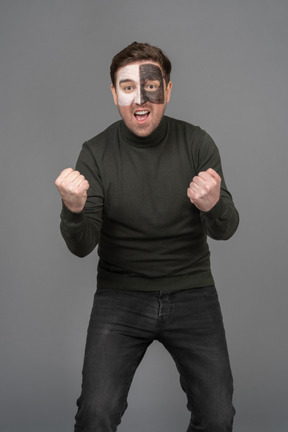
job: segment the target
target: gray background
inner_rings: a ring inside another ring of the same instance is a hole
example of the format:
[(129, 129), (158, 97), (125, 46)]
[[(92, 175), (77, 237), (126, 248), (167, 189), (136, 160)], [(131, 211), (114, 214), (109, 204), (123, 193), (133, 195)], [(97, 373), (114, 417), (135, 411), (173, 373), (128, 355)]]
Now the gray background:
[[(109, 90), (109, 66), (113, 55), (135, 40), (159, 45), (170, 57), (173, 63), (172, 79), (174, 86), (167, 114), (199, 125), (210, 133), (220, 149), (226, 179), (240, 213), (241, 224), (237, 233), (229, 242), (210, 242), (213, 256), (212, 262), (223, 311), (235, 382), (236, 432), (285, 432), (288, 426), (287, 392), (287, 219), (288, 25), (288, 4), (286, 0), (120, 0), (0, 0), (1, 92), (1, 170), (1, 296), (0, 309), (1, 355), (0, 432), (67, 432), (72, 430), (75, 402), (80, 390), (81, 372), (86, 330), (95, 287), (97, 252), (82, 260), (69, 254), (59, 232), (60, 198), (53, 182), (63, 168), (74, 164), (83, 143), (119, 118)], [(170, 432), (186, 431), (188, 415), (174, 364), (160, 344), (154, 343), (148, 352), (135, 377), (129, 399), (130, 404), (119, 430), (124, 432)]]

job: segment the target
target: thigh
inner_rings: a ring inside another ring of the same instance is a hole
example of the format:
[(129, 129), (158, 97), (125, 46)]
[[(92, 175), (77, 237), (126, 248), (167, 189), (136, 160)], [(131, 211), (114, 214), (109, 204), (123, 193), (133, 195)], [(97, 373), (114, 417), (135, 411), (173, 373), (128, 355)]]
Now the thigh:
[(136, 296), (119, 290), (107, 290), (103, 289), (96, 292), (88, 329), (83, 369), (82, 396), (86, 396), (90, 399), (97, 400), (100, 396), (103, 403), (106, 396), (108, 400), (120, 398), (127, 394), (136, 369), (140, 362), (147, 348), (151, 342), (151, 333), (144, 316), (141, 321), (137, 312), (139, 306), (139, 302)]
[(88, 329), (83, 369), (82, 388), (81, 395), (77, 401), (78, 409), (75, 419), (75, 431), (116, 431), (127, 405), (127, 398), (132, 379), (137, 367), (150, 343), (150, 332), (145, 313), (140, 320), (139, 310), (141, 303), (138, 298), (131, 294), (114, 290), (101, 290), (96, 292)]
[(172, 295), (173, 315), (169, 323), (163, 330), (161, 334), (161, 341), (171, 354), (179, 370), (181, 384), (187, 395), (189, 409), (202, 418), (212, 412), (218, 412), (232, 409), (232, 401), (233, 385), (222, 315), (215, 287), (206, 287), (200, 289), (184, 291)]

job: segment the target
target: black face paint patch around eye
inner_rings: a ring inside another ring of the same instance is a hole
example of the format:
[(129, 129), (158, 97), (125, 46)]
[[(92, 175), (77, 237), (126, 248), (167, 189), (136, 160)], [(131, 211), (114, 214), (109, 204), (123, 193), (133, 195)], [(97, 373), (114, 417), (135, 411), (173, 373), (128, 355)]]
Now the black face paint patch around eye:
[[(157, 104), (164, 104), (164, 85), (161, 70), (159, 67), (153, 64), (144, 64), (139, 66), (140, 83), (141, 89), (141, 105), (147, 101)], [(147, 91), (145, 88), (147, 81), (158, 81), (160, 84), (157, 90), (153, 91)]]

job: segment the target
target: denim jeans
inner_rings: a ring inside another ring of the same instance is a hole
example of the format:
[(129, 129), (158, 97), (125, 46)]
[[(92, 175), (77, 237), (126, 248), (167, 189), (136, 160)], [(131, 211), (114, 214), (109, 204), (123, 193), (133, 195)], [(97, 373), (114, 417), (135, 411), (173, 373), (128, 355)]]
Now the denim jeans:
[(235, 412), (232, 403), (233, 384), (221, 311), (216, 290), (214, 286), (179, 291), (163, 292), (146, 292), (106, 289), (101, 289), (96, 292), (88, 330), (83, 369), (82, 393), (77, 402), (78, 410), (76, 416), (75, 432), (115, 432), (127, 407), (127, 396), (135, 372), (149, 345), (155, 340), (160, 341), (172, 356), (179, 372), (181, 385), (187, 396), (187, 406), (191, 414), (191, 419), (187, 432), (231, 432)]

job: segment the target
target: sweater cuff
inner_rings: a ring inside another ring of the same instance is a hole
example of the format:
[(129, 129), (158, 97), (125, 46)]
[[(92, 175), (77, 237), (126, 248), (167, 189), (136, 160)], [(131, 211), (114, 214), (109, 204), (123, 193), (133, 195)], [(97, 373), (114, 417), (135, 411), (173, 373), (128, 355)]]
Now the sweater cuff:
[(63, 221), (70, 225), (70, 224), (77, 225), (81, 223), (84, 219), (84, 210), (83, 210), (79, 213), (75, 213), (69, 210), (62, 201), (62, 206), (61, 217), (62, 221)]
[(203, 213), (208, 219), (212, 220), (221, 218), (221, 216), (223, 216), (226, 210), (226, 206), (223, 197), (220, 197), (219, 201), (216, 204), (211, 210), (207, 212), (203, 212)]

